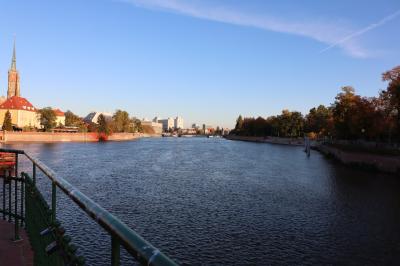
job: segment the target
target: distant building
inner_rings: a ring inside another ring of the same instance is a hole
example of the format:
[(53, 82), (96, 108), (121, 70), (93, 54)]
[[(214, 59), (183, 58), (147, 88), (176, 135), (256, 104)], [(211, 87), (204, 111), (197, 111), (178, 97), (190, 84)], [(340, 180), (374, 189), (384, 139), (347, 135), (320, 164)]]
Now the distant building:
[(155, 117), (152, 121), (154, 122), (161, 123), (163, 127), (163, 131), (176, 130), (185, 128), (184, 127), (184, 122), (183, 118), (179, 117), (176, 117), (174, 120), (173, 118), (161, 119), (159, 117)]
[(158, 119), (157, 122), (162, 124), (163, 131), (167, 131), (174, 128), (174, 119), (170, 118), (164, 119), (160, 119), (156, 118)]
[(82, 120), (87, 123), (93, 123), (97, 124), (98, 118), (101, 114), (103, 114), (108, 122), (112, 120), (112, 115), (111, 113), (101, 112), (91, 112)]
[(228, 128), (222, 128), (222, 135), (229, 135), (230, 131), (230, 129)]
[(182, 134), (194, 135), (197, 134), (197, 129), (193, 128), (186, 128), (188, 129), (183, 129), (182, 132)]
[(4, 103), (7, 99), (5, 96), (0, 96), (0, 104)]
[(56, 122), (57, 126), (60, 125), (65, 125), (65, 113), (63, 112), (59, 109), (54, 109), (56, 110), (53, 110), (56, 116)]
[(210, 134), (214, 132), (215, 130), (213, 126), (209, 125), (207, 125), (203, 124), (203, 128), (204, 134)]
[(39, 118), (38, 120), (37, 110), (29, 101), (24, 98), (16, 96), (12, 96), (0, 105), (0, 123), (3, 124), (4, 118), (7, 111), (9, 111), (11, 115), (11, 120), (13, 125), (20, 128), (27, 127), (35, 127), (40, 128)]
[(146, 121), (142, 120), (141, 123), (141, 124), (143, 128), (148, 127), (152, 129), (153, 132), (154, 130), (154, 134), (161, 134), (163, 130), (163, 124), (161, 123), (150, 121)]
[(184, 122), (183, 118), (180, 117), (176, 117), (174, 120), (174, 128), (177, 129), (183, 129), (184, 127)]

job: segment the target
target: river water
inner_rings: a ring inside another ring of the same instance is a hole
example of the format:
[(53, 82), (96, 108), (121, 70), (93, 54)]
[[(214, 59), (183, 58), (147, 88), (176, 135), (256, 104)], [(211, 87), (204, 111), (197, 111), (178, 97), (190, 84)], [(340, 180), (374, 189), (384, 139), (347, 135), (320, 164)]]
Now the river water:
[[(150, 242), (179, 263), (190, 265), (301, 265), (327, 264), (368, 265), (400, 264), (400, 178), (349, 168), (327, 159), (315, 151), (307, 158), (301, 147), (296, 147), (202, 138), (155, 138), (126, 142), (38, 144), (14, 144), (7, 147), (23, 149), (36, 156), (88, 196), (118, 217)], [(92, 221), (63, 195), (58, 193), (58, 216), (76, 244), (80, 246), (79, 252), (85, 256), (88, 265), (110, 265), (110, 239), (96, 223)], [(47, 178), (40, 176), (38, 183), (42, 191), (48, 196), (50, 186)], [(122, 256), (123, 265), (135, 265), (124, 252)]]

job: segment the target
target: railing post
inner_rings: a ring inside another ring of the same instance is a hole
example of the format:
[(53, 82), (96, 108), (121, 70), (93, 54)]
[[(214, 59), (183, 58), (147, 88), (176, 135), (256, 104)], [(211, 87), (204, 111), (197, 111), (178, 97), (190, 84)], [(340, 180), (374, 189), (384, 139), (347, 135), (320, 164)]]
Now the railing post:
[[(14, 241), (16, 241), (20, 239), (19, 234), (19, 223), (17, 215), (18, 215), (18, 193), (17, 195), (18, 189), (18, 182), (17, 177), (16, 175), (15, 184), (15, 203), (14, 201), (15, 208), (14, 215), (15, 230)], [(10, 183), (11, 185), (11, 180)]]
[(9, 173), (8, 178), (9, 176), (8, 185), (8, 191), (9, 195), (8, 199), (9, 197), (8, 201), (9, 199), (8, 206), (9, 204), (8, 209), (9, 215), (9, 222), (11, 222), (11, 214), (12, 210), (11, 201), (11, 183), (12, 185), (11, 178), (11, 170), (9, 170), (8, 173)]
[(3, 220), (7, 219), (6, 218), (5, 216), (6, 214), (6, 193), (5, 195), (6, 191), (6, 173), (5, 171), (5, 175), (3, 179)]
[(55, 222), (56, 220), (56, 186), (55, 182), (52, 182), (52, 222)]
[(33, 172), (32, 176), (33, 180), (33, 184), (36, 185), (36, 165), (37, 164), (33, 163)]
[(112, 251), (111, 258), (111, 265), (114, 266), (119, 266), (120, 264), (120, 245), (119, 241), (116, 237), (112, 235), (111, 238)]
[(17, 179), (18, 175), (18, 153), (15, 153), (15, 176)]
[(24, 176), (21, 173), (21, 216), (20, 214), (21, 218), (21, 227), (23, 226), (24, 218), (24, 204), (25, 182)]

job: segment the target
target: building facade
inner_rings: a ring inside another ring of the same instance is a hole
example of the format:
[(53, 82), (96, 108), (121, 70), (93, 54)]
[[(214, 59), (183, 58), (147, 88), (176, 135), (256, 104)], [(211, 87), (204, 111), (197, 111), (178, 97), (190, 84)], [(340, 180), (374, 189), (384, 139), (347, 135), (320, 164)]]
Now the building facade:
[(64, 126), (65, 124), (65, 113), (63, 112), (59, 109), (54, 109), (56, 110), (53, 110), (56, 116), (56, 122), (57, 126), (62, 125)]
[(174, 120), (173, 118), (161, 119), (157, 117), (156, 116), (153, 120), (153, 122), (161, 123), (163, 127), (163, 131), (165, 132), (170, 130), (174, 130), (183, 129), (184, 127), (184, 122), (183, 118), (179, 117), (176, 117)]
[(182, 117), (176, 117), (174, 120), (174, 127), (176, 130), (179, 129), (183, 129), (184, 127), (184, 122)]
[(164, 119), (160, 119), (156, 118), (158, 119), (157, 122), (162, 124), (163, 131), (169, 131), (169, 130), (174, 128), (174, 119), (170, 118)]
[(8, 99), (0, 105), (0, 123), (3, 124), (6, 112), (9, 111), (11, 115), (11, 120), (13, 125), (19, 128), (29, 127), (32, 128), (39, 128), (40, 126), (39, 119), (36, 108), (27, 100), (24, 98), (16, 96), (12, 96), (12, 97)]

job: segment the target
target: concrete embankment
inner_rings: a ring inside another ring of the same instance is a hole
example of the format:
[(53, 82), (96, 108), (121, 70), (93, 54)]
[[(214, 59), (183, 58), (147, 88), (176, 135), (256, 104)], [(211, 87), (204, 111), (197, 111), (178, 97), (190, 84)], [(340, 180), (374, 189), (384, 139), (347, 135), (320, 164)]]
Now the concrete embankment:
[(338, 148), (326, 145), (316, 145), (315, 149), (326, 155), (334, 158), (344, 164), (348, 165), (352, 165), (359, 166), (364, 168), (377, 170), (383, 172), (400, 174), (400, 156), (394, 156), (374, 154), (362, 152), (345, 151)]
[(246, 141), (250, 142), (267, 143), (278, 144), (285, 145), (304, 146), (304, 140), (301, 138), (289, 138), (269, 137), (261, 137), (245, 136), (241, 136), (229, 135), (224, 138), (231, 140)]
[[(325, 155), (332, 157), (342, 163), (348, 165), (356, 166), (368, 169), (373, 169), (382, 172), (400, 174), (400, 156), (383, 155), (364, 152), (345, 151), (335, 147), (326, 145), (319, 144), (316, 142), (312, 142), (311, 147)], [(296, 139), (272, 137), (261, 137), (239, 136), (228, 135), (225, 139), (233, 140), (266, 143), (301, 146), (304, 146), (304, 139)]]
[[(56, 142), (98, 142), (98, 133), (63, 133), (41, 132), (5, 132), (3, 131), (0, 135), (0, 142), (4, 143), (37, 142), (49, 143)], [(144, 137), (150, 137), (154, 136), (153, 134), (131, 133), (114, 133), (108, 137), (108, 141), (127, 141), (136, 139)]]

